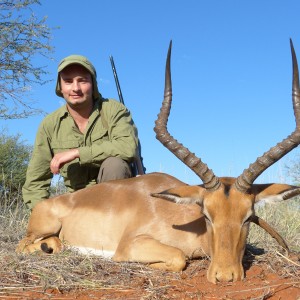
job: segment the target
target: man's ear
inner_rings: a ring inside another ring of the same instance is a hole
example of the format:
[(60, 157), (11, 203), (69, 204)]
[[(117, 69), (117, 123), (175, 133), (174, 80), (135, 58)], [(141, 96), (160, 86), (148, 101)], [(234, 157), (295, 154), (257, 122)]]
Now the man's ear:
[(159, 193), (151, 193), (151, 196), (167, 200), (168, 201), (180, 204), (197, 204), (201, 205), (203, 201), (205, 190), (203, 187), (197, 186), (190, 186), (186, 185), (188, 186), (182, 186), (169, 189)]

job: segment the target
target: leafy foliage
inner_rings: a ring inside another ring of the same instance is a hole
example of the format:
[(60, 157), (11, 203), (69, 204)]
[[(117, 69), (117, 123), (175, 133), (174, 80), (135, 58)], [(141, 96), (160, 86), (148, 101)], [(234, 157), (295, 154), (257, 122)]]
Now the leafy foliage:
[(23, 100), (29, 98), (30, 92), (32, 85), (43, 84), (46, 82), (43, 78), (47, 73), (44, 66), (35, 66), (35, 60), (41, 56), (49, 58), (49, 56), (53, 49), (50, 45), (51, 34), (51, 30), (46, 24), (46, 18), (38, 19), (32, 11), (31, 6), (35, 4), (40, 4), (40, 0), (0, 0), (0, 97), (0, 118), (4, 119), (23, 118), (42, 112), (32, 106), (33, 100)]
[(27, 168), (30, 157), (32, 150), (32, 146), (27, 146), (24, 142), (20, 141), (20, 135), (12, 136), (7, 136), (3, 131), (0, 134), (0, 168), (1, 172), (0, 183), (0, 194), (5, 195), (5, 194), (19, 191), (25, 182)]

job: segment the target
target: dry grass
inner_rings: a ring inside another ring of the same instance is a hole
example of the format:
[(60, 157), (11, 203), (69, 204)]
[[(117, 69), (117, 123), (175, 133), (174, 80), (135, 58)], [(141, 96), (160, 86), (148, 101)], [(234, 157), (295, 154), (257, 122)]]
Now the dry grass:
[[(179, 281), (183, 276), (192, 277), (198, 272), (207, 269), (209, 260), (200, 260), (191, 264), (184, 273), (171, 273), (149, 269), (145, 266), (135, 263), (116, 263), (99, 257), (82, 255), (66, 250), (56, 255), (21, 255), (14, 252), (18, 241), (24, 236), (29, 215), (22, 205), (15, 205), (18, 201), (13, 205), (3, 207), (0, 222), (0, 298), (4, 298), (7, 293), (18, 295), (20, 292), (37, 288), (44, 291), (51, 289), (59, 291), (67, 291), (79, 289), (95, 290), (110, 289), (125, 291), (134, 289), (141, 290), (146, 296), (142, 299), (166, 299), (166, 291), (174, 281)], [(289, 261), (274, 240), (261, 229), (253, 224), (249, 235), (249, 243), (244, 260), (245, 268), (258, 264), (263, 264), (283, 277), (294, 278), (299, 281), (300, 275), (300, 262)], [(288, 205), (284, 203), (274, 206), (267, 206), (258, 210), (258, 215), (274, 226), (284, 237), (292, 250), (300, 252), (300, 218), (299, 201), (295, 200)], [(197, 295), (190, 294), (191, 298)]]
[[(262, 218), (266, 221), (284, 237), (292, 251), (300, 252), (300, 204), (299, 197), (288, 201), (270, 204), (256, 208), (256, 214)], [(274, 239), (259, 227), (255, 225), (252, 225), (249, 235), (248, 240), (250, 244), (255, 245), (259, 247), (267, 248), (267, 250), (275, 249), (280, 250), (278, 245)]]

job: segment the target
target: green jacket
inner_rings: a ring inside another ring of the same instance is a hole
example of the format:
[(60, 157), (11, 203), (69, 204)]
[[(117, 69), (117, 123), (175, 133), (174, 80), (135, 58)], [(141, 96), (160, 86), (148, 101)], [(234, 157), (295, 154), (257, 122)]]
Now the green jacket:
[(79, 148), (80, 158), (66, 164), (61, 168), (60, 173), (64, 180), (65, 185), (70, 192), (95, 184), (102, 161), (109, 156), (117, 156), (129, 162), (134, 160), (138, 144), (137, 131), (130, 114), (126, 107), (119, 102), (111, 99), (102, 99), (96, 101), (91, 115), (89, 121), (85, 134), (81, 133), (76, 126), (65, 105), (49, 115), (44, 119), (39, 127), (36, 137), (33, 153), (27, 171), (26, 181), (22, 189), (24, 201), (29, 208), (33, 208), (37, 202), (43, 199), (49, 198), (49, 189), (53, 175), (50, 171), (50, 163), (54, 154), (74, 148)]

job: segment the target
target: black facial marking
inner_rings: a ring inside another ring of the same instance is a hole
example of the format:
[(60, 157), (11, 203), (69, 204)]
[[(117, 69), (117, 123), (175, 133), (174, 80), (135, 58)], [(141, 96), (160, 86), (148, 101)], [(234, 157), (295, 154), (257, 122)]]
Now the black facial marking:
[(229, 185), (225, 184), (224, 187), (224, 193), (228, 198), (230, 190), (231, 189), (231, 185)]

